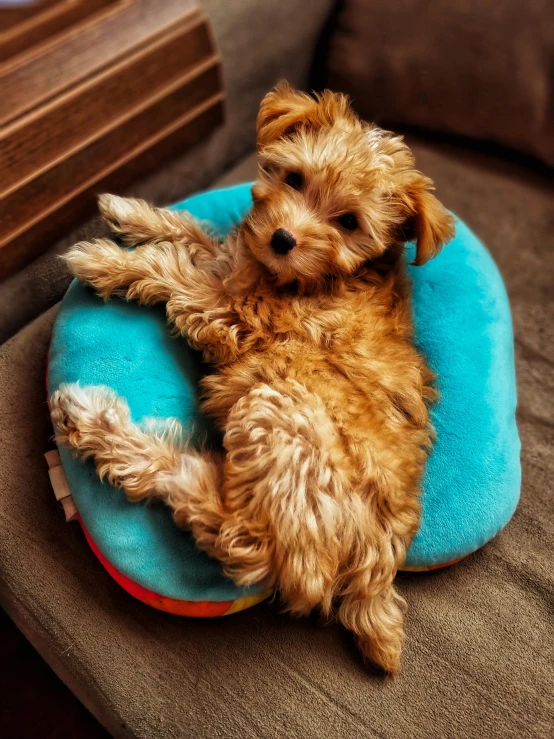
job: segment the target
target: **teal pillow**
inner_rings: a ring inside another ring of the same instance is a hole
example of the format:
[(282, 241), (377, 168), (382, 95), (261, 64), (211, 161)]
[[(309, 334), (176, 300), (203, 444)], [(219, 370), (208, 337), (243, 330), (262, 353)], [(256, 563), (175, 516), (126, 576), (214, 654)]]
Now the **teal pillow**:
[[(488, 251), (460, 220), (456, 221), (456, 236), (438, 257), (422, 267), (411, 267), (417, 343), (439, 377), (440, 399), (431, 411), (438, 438), (427, 466), (423, 486), (421, 527), (409, 550), (406, 569), (428, 569), (452, 562), (478, 549), (502, 529), (515, 511), (520, 489), (519, 439), (515, 419), (516, 395), (510, 310), (503, 282)], [(199, 417), (196, 390), (202, 368), (197, 355), (183, 340), (169, 337), (163, 306), (153, 309), (116, 299), (103, 303), (92, 291), (75, 281), (65, 296), (54, 327), (49, 364), (49, 393), (65, 382), (109, 385), (128, 400), (135, 421), (147, 416), (176, 417), (196, 434), (205, 428), (205, 420)], [(190, 534), (175, 527), (169, 510), (160, 505), (131, 504), (97, 479), (92, 462), (81, 463), (62, 447), (61, 458), (73, 497), (87, 530), (102, 555), (125, 577), (168, 598), (195, 601), (233, 601), (259, 592), (256, 588), (240, 589), (223, 575), (219, 563), (197, 550)], [(210, 223), (221, 237), (240, 221), (252, 203), (249, 183), (197, 195), (174, 206)]]

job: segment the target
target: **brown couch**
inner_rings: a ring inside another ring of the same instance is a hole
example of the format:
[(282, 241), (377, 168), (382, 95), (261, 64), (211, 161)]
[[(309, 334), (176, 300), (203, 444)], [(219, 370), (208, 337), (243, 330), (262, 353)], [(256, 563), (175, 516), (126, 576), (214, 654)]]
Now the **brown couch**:
[[(1, 329), (6, 340), (0, 350), (0, 603), (63, 680), (114, 736), (156, 737), (274, 737), (310, 739), (369, 737), (550, 737), (554, 719), (554, 630), (553, 626), (554, 538), (552, 479), (554, 472), (553, 323), (554, 186), (546, 156), (532, 160), (476, 141), (491, 140), (515, 146), (518, 140), (512, 129), (507, 140), (499, 120), (497, 136), (485, 111), (476, 111), (473, 128), (466, 120), (461, 130), (429, 107), (417, 120), (410, 120), (409, 108), (391, 104), (375, 109), (382, 121), (421, 129), (409, 136), (419, 167), (435, 180), (441, 200), (468, 223), (490, 249), (505, 278), (512, 305), (519, 394), (519, 428), (522, 439), (523, 486), (520, 506), (508, 527), (490, 544), (458, 565), (434, 573), (401, 575), (398, 582), (410, 605), (403, 670), (395, 682), (385, 682), (363, 666), (347, 634), (337, 626), (321, 626), (316, 619), (294, 620), (280, 613), (278, 603), (264, 604), (225, 619), (199, 620), (171, 617), (131, 599), (112, 581), (86, 545), (78, 526), (66, 525), (53, 499), (43, 456), (51, 430), (46, 413), (44, 375), (51, 326), (69, 277), (54, 256), (83, 233), (100, 233), (97, 221), (84, 225), (23, 271), (0, 286)], [(437, 59), (425, 57), (425, 34), (404, 22), (402, 34), (389, 36), (389, 52), (378, 30), (390, 28), (393, 4), (345, 0), (329, 19), (332, 3), (316, 0), (268, 2), (205, 0), (223, 56), (230, 105), (228, 123), (213, 139), (128, 190), (160, 203), (171, 202), (207, 185), (232, 164), (220, 184), (254, 177), (253, 122), (260, 97), (280, 76), (306, 87), (314, 57), (316, 81), (329, 80), (352, 94), (361, 111), (387, 83), (387, 56), (390, 52), (390, 82), (414, 97), (409, 78), (411, 53), (426, 74), (425, 90), (441, 97), (442, 82), (431, 84)], [(449, 22), (445, 7), (455, 8), (456, 32), (451, 35), (463, 48), (493, 22), (491, 4), (471, 0), (435, 3), (441, 26)], [(505, 32), (516, 35), (526, 10), (522, 3)], [(521, 124), (521, 151), (541, 156), (546, 147), (529, 147)], [(473, 141), (440, 137), (431, 130), (472, 136)], [(495, 75), (490, 75), (488, 95), (495, 100)], [(415, 4), (406, 0), (397, 7), (411, 13)], [(472, 21), (470, 10), (481, 7), (481, 17)], [(433, 30), (433, 11), (428, 7), (427, 22)], [(416, 74), (411, 85), (423, 84)]]

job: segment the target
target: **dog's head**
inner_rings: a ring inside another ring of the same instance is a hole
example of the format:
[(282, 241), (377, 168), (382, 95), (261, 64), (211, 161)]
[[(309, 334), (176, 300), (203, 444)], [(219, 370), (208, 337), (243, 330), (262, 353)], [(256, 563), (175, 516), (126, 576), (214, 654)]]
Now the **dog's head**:
[(380, 258), (390, 247), (414, 238), (417, 245), (415, 264), (422, 264), (437, 254), (453, 232), (453, 220), (432, 193), (433, 182), (414, 169), (414, 158), (402, 138), (360, 121), (351, 108), (345, 96), (326, 91), (316, 97), (294, 90), (286, 82), (282, 82), (262, 100), (257, 122), (259, 174), (252, 191), (254, 205), (242, 228), (243, 242), (256, 259), (265, 265), (281, 285), (293, 282), (317, 284), (324, 275), (345, 275), (355, 273), (363, 263)]

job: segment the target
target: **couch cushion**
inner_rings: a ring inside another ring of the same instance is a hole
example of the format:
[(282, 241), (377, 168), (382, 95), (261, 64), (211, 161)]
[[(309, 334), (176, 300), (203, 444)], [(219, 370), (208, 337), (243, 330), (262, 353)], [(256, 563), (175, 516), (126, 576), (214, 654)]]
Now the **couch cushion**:
[[(53, 313), (44, 315), (0, 349), (0, 601), (37, 648), (113, 736), (166, 738), (186, 735), (191, 726), (197, 738), (250, 737), (321, 739), (372, 737), (514, 737), (529, 739), (548, 736), (552, 725), (552, 656), (554, 652), (551, 599), (554, 588), (553, 441), (554, 328), (550, 262), (554, 244), (551, 218), (552, 182), (519, 168), (454, 148), (414, 145), (420, 168), (436, 180), (439, 197), (473, 227), (488, 246), (507, 280), (516, 337), (520, 432), (522, 439), (523, 484), (521, 502), (509, 526), (486, 547), (457, 566), (425, 574), (403, 574), (397, 583), (409, 604), (407, 641), (400, 678), (386, 685), (364, 668), (343, 629), (308, 619), (293, 619), (280, 613), (278, 604), (269, 602), (223, 620), (184, 619), (153, 610), (131, 598), (111, 580), (85, 544), (79, 527), (62, 524), (63, 513), (54, 506), (43, 453), (49, 437), (44, 380)], [(241, 169), (241, 178), (252, 176), (252, 161)]]
[(330, 42), (328, 86), (352, 94), (356, 108), (368, 119), (386, 123), (392, 127), (404, 124), (496, 142), (537, 157), (554, 167), (554, 74), (554, 13), (550, 1), (524, 2), (516, 0), (438, 0), (424, 5), (413, 0), (344, 0)]

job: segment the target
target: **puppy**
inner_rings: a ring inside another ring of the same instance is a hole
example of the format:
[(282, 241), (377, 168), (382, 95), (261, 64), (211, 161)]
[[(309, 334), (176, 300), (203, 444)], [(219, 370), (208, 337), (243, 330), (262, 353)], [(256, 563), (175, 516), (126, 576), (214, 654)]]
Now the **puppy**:
[(127, 403), (105, 387), (62, 386), (50, 400), (58, 442), (69, 445), (79, 456), (94, 458), (99, 475), (123, 490), (130, 501), (158, 498), (172, 508), (177, 525), (190, 528), (199, 547), (223, 562), (226, 573), (239, 585), (258, 583), (276, 587), (289, 612), (306, 615), (315, 608), (326, 616), (334, 615), (354, 633), (363, 655), (389, 673), (397, 673), (401, 654), (405, 603), (392, 584), (418, 526), (420, 481), (433, 436), (426, 406), (435, 396), (432, 373), (414, 346), (409, 283), (405, 269), (404, 242), (415, 239), (417, 266), (434, 257), (453, 234), (453, 221), (432, 193), (432, 182), (414, 169), (414, 158), (401, 138), (358, 120), (344, 96), (327, 91), (312, 98), (282, 82), (263, 99), (257, 122), (259, 169), (251, 211), (233, 234), (220, 244), (187, 214), (152, 208), (142, 201), (101, 196), (100, 211), (119, 239), (138, 248), (129, 251), (108, 240), (79, 243), (65, 257), (72, 272), (105, 299), (115, 295), (147, 304), (165, 303), (169, 322), (215, 369), (202, 381), (203, 407), (222, 431), (224, 455), (194, 450), (185, 443), (177, 421), (138, 426), (131, 422)]

